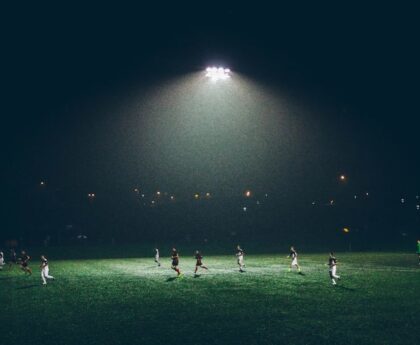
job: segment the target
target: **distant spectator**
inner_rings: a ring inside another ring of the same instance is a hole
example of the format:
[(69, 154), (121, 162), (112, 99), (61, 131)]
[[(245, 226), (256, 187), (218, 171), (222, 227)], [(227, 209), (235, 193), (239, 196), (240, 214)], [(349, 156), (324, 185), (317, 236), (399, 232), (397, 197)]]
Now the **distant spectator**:
[(11, 269), (13, 265), (17, 263), (17, 256), (16, 251), (12, 248), (11, 247), (9, 254), (9, 269)]

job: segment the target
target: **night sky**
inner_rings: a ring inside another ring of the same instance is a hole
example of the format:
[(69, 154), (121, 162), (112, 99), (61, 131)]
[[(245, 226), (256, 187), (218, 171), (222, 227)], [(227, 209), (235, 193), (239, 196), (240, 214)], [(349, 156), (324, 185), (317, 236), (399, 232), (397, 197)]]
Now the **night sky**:
[[(197, 2), (191, 6), (168, 6), (106, 7), (102, 5), (75, 7), (58, 5), (9, 8), (4, 11), (2, 50), (3, 83), (2, 124), (3, 171), (6, 183), (4, 195), (9, 213), (18, 207), (21, 193), (44, 179), (56, 188), (81, 192), (98, 191), (116, 193), (140, 186), (151, 191), (158, 189), (187, 194), (207, 190), (227, 196), (248, 189), (279, 192), (286, 197), (294, 193), (327, 194), (332, 182), (341, 173), (348, 175), (354, 190), (375, 190), (399, 193), (419, 191), (418, 89), (418, 23), (414, 9), (363, 5), (305, 6), (221, 5)], [(199, 81), (201, 72), (212, 63), (232, 68), (232, 85), (223, 89), (203, 89)]]

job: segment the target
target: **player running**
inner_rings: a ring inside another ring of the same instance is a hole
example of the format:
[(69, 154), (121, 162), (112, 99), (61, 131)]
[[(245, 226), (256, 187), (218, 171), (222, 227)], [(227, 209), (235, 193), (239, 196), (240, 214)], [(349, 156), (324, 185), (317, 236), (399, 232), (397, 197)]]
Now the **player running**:
[(196, 250), (195, 254), (196, 264), (195, 268), (194, 275), (197, 276), (197, 271), (200, 266), (203, 269), (208, 270), (208, 268), (207, 267), (203, 265), (202, 260), (203, 257), (202, 256), (198, 250)]
[(30, 275), (32, 275), (32, 271), (30, 267), (29, 266), (29, 262), (31, 258), (30, 257), (25, 251), (22, 251), (21, 254), (20, 261), (21, 269), (26, 273)]
[(297, 259), (298, 255), (296, 250), (295, 250), (294, 246), (291, 246), (290, 250), (290, 254), (286, 257), (292, 259), (292, 261), (288, 270), (290, 273), (293, 267), (297, 267), (299, 273), (300, 271), (301, 273), (301, 269), (298, 263)]
[(419, 260), (418, 264), (420, 265), (420, 239), (418, 240), (417, 241), (417, 248), (418, 262)]
[(3, 270), (4, 264), (5, 266), (4, 254), (1, 250), (0, 253), (0, 270)]
[(245, 269), (244, 258), (244, 253), (243, 248), (242, 250), (239, 244), (237, 247), (237, 251), (236, 255), (237, 259), (237, 263), (239, 267), (239, 271), (242, 273), (245, 272), (244, 267)]
[(55, 279), (53, 276), (49, 275), (49, 270), (48, 261), (44, 254), (41, 257), (41, 266), (40, 264), (41, 272), (41, 276), (43, 283), (43, 285), (47, 285), (47, 279), (51, 279), (53, 280)]
[(157, 248), (155, 248), (155, 256), (154, 260), (156, 264), (157, 262), (157, 266), (160, 267), (161, 265), (160, 260), (159, 249)]
[(177, 248), (172, 248), (172, 256), (171, 254), (172, 263), (171, 268), (175, 271), (177, 272), (177, 275), (179, 278), (182, 274), (179, 268), (178, 269), (179, 263), (179, 255), (176, 249)]
[(335, 279), (339, 280), (340, 278), (341, 277), (336, 274), (337, 264), (337, 260), (333, 252), (331, 252), (329, 256), (329, 274), (331, 279), (332, 285), (336, 286), (335, 285), (337, 284)]

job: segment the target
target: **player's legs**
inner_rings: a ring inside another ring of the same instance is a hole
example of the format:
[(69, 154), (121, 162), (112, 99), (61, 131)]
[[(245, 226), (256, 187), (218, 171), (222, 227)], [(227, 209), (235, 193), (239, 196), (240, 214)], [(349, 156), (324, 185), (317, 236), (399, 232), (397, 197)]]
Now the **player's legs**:
[(44, 270), (43, 268), (41, 271), (41, 276), (43, 283), (43, 285), (46, 285), (47, 283)]
[(244, 262), (242, 258), (241, 257), (238, 261), (239, 269), (240, 272), (243, 272), (244, 270)]
[(196, 274), (199, 267), (203, 269), (207, 270), (209, 269), (205, 266), (201, 264), (202, 265), (196, 265), (195, 269), (194, 274)]
[(159, 257), (155, 257), (155, 261), (154, 259), (155, 263), (157, 263), (158, 266), (161, 266), (160, 262)]
[(333, 285), (336, 285), (336, 279), (340, 279), (340, 275), (339, 277), (336, 273), (336, 266), (333, 266), (330, 270), (330, 277)]
[(172, 269), (177, 272), (177, 275), (180, 276), (181, 274), (181, 272), (177, 266), (172, 266)]
[(336, 282), (333, 275), (332, 269), (329, 270), (329, 274), (332, 284), (332, 285), (336, 285)]
[(293, 268), (294, 267), (298, 264), (297, 263), (295, 259), (293, 259), (289, 267), (289, 270), (287, 271), (291, 272)]
[(44, 277), (47, 279), (52, 279), (54, 280), (55, 278), (53, 276), (49, 275), (49, 268), (48, 266), (43, 269), (44, 273)]
[(27, 274), (31, 275), (32, 273), (31, 269), (27, 266), (21, 265), (21, 270), (24, 271), (25, 274)]

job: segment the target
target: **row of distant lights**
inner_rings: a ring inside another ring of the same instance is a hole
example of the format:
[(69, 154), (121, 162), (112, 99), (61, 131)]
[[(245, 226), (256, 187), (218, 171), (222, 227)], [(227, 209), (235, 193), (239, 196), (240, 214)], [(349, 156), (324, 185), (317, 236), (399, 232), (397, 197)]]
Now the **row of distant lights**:
[[(246, 190), (244, 193), (245, 198), (246, 197), (250, 197), (252, 196), (252, 192), (250, 190)], [(88, 195), (87, 195), (89, 199), (93, 199), (97, 196), (96, 195), (95, 193), (88, 193)], [(196, 193), (195, 195), (194, 193), (194, 199), (198, 200), (199, 198), (200, 200), (200, 194)], [(206, 198), (210, 198), (212, 194), (208, 192), (204, 194)], [(137, 187), (133, 190), (139, 195), (140, 191)], [(333, 199), (329, 201), (329, 203), (332, 207), (334, 205), (334, 201)], [(159, 191), (157, 191), (156, 194), (159, 198), (160, 197), (162, 193)], [(347, 178), (343, 175), (341, 175), (339, 179), (344, 180)], [(403, 205), (405, 202), (405, 198), (401, 198), (400, 200)], [(41, 181), (40, 184), (41, 186), (45, 186), (45, 181)], [(420, 204), (417, 204), (416, 207), (417, 210), (420, 210)], [(416, 200), (420, 200), (420, 196), (416, 194)], [(171, 200), (175, 200), (175, 198), (172, 194), (170, 197)], [(367, 191), (364, 195), (368, 198), (369, 194)], [(316, 205), (316, 201), (312, 201), (312, 205)], [(145, 198), (145, 194), (141, 194), (141, 197)], [(354, 195), (354, 199), (357, 199), (357, 195)], [(245, 206), (243, 209), (245, 212), (247, 209)], [(156, 203), (152, 200), (152, 204)], [(268, 197), (268, 194), (265, 194), (266, 197)]]
[[(244, 193), (245, 198), (246, 197), (250, 197), (252, 196), (252, 192), (250, 190), (246, 190)], [(199, 199), (202, 197), (199, 193), (195, 193), (194, 195), (194, 199)], [(204, 194), (205, 199), (206, 198), (211, 198), (211, 196), (212, 196), (210, 192), (208, 192)], [(140, 194), (140, 190), (138, 188), (134, 188), (134, 192), (138, 194)], [(158, 191), (156, 193), (157, 198), (158, 196), (159, 198), (162, 194), (162, 192)], [(174, 195), (172, 195), (171, 194), (170, 199), (173, 200), (175, 199)], [(141, 197), (145, 198), (145, 194), (141, 194)], [(268, 195), (269, 194), (265, 194), (266, 198)], [(167, 195), (167, 193), (164, 193), (164, 195)]]
[(207, 77), (214, 81), (221, 80), (225, 80), (229, 78), (230, 78), (231, 71), (229, 68), (217, 67), (207, 67), (206, 70), (206, 77)]

